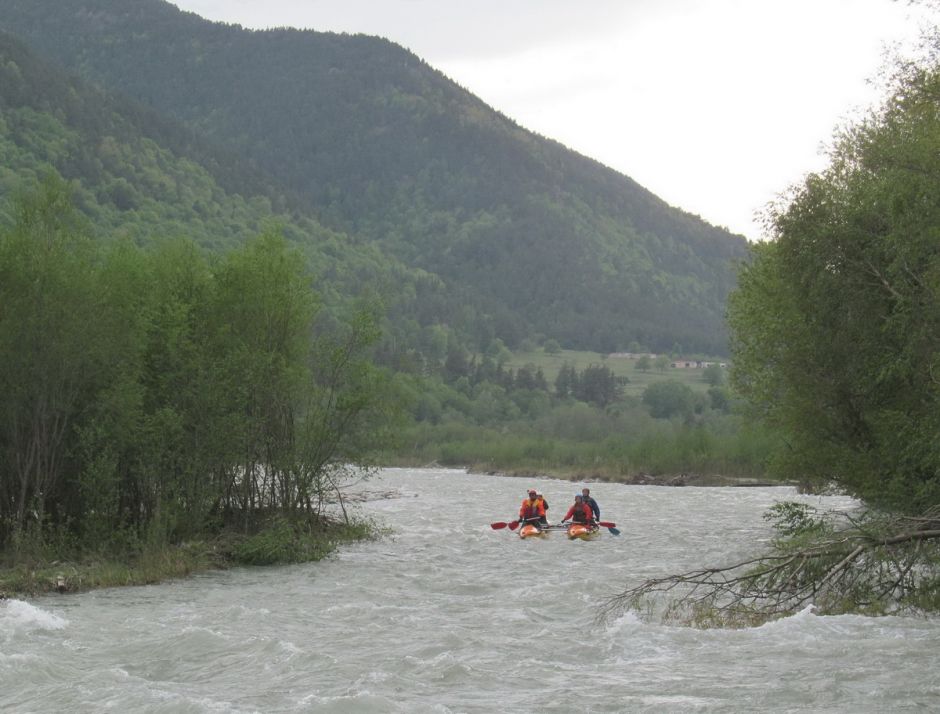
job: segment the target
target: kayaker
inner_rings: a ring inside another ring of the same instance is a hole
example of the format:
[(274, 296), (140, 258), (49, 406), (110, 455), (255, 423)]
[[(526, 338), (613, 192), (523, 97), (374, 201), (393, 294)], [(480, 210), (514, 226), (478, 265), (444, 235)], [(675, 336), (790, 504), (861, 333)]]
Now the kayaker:
[(592, 511), (590, 506), (584, 503), (582, 494), (579, 493), (575, 495), (575, 502), (569, 509), (563, 519), (563, 523), (569, 521), (576, 523), (587, 525), (593, 525)]
[(528, 496), (522, 503), (519, 513), (520, 522), (530, 522), (539, 525), (545, 523), (545, 510), (544, 501), (539, 499), (537, 491), (531, 488), (528, 492)]
[(542, 516), (540, 521), (543, 525), (547, 525), (547, 512), (549, 509), (549, 505), (544, 497), (542, 493), (537, 493), (537, 499), (541, 502), (544, 512)]
[(586, 487), (582, 489), (582, 496), (583, 502), (591, 508), (594, 520), (599, 522), (600, 518), (600, 511), (598, 503), (594, 498), (590, 496), (590, 489)]

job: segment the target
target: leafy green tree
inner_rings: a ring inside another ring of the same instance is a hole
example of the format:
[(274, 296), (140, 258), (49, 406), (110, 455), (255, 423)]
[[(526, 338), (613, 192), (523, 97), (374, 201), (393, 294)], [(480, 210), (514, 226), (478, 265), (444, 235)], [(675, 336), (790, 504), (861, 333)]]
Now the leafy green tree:
[(109, 324), (112, 316), (104, 307), (97, 279), (100, 269), (97, 252), (82, 220), (71, 207), (67, 185), (50, 176), (38, 192), (22, 197), (17, 207), (13, 228), (0, 234), (0, 368), (0, 532), (0, 536), (26, 531), (28, 518), (40, 528), (65, 486), (65, 479), (73, 472), (72, 449), (86, 400), (110, 382), (108, 335), (121, 333)]
[(537, 368), (534, 364), (528, 363), (519, 368), (516, 373), (515, 378), (514, 385), (516, 389), (533, 390), (546, 390), (547, 386), (545, 378), (541, 368)]
[(634, 366), (635, 369), (643, 372), (647, 372), (651, 369), (652, 365), (652, 361), (649, 355), (644, 354), (639, 357), (636, 362)]
[(408, 397), (386, 371), (375, 366), (369, 359), (369, 349), (379, 337), (380, 312), (378, 305), (363, 303), (337, 333), (319, 336), (313, 344), (308, 375), (294, 401), (293, 447), (289, 464), (290, 492), (285, 494), (292, 509), (318, 517), (329, 493), (333, 493), (342, 504), (341, 484), (353, 471), (350, 465), (373, 466), (376, 455), (396, 440)]
[(923, 509), (940, 503), (940, 456), (936, 436), (940, 431), (940, 382), (937, 378), (940, 350), (940, 253), (937, 249), (940, 197), (940, 71), (935, 67), (908, 66), (895, 76), (893, 91), (881, 109), (839, 136), (826, 171), (809, 176), (771, 216), (774, 240), (753, 246), (753, 260), (744, 268), (728, 314), (734, 335), (733, 383), (767, 422), (784, 436), (789, 448), (779, 453), (775, 463), (778, 473), (835, 480), (871, 504), (904, 510)]
[(694, 411), (696, 402), (694, 393), (687, 385), (674, 380), (651, 383), (643, 392), (642, 400), (654, 418), (670, 418), (676, 416), (688, 417)]
[(709, 399), (709, 405), (712, 410), (728, 413), (731, 410), (732, 400), (727, 388), (717, 386), (708, 388), (707, 394)]
[(494, 338), (490, 343), (486, 351), (486, 356), (492, 359), (495, 363), (501, 367), (508, 363), (512, 356), (510, 352), (502, 340), (498, 338)]
[(579, 400), (587, 402), (603, 408), (620, 398), (622, 391), (619, 381), (611, 369), (605, 365), (589, 365), (582, 372), (578, 379), (574, 394)]
[(471, 367), (468, 354), (465, 347), (455, 342), (449, 346), (447, 357), (444, 364), (443, 373), (446, 380), (452, 382), (462, 377), (468, 377), (471, 373)]
[(575, 395), (578, 385), (578, 375), (573, 365), (565, 362), (559, 370), (554, 383), (555, 393), (559, 399), (566, 399)]
[(721, 366), (716, 363), (710, 363), (703, 369), (702, 376), (704, 381), (712, 387), (718, 387), (724, 382), (724, 372)]

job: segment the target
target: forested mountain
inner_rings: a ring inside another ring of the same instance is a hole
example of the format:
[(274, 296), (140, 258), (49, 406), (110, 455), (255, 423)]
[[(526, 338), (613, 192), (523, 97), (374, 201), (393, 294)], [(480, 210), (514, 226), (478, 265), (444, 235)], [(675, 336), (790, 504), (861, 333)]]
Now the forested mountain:
[(254, 175), (271, 177), (266, 196), (274, 208), (286, 210), (292, 197), (335, 232), (358, 236), (427, 274), (412, 292), (414, 309), (401, 313), (422, 328), (441, 322), (459, 330), (473, 347), (483, 348), (493, 336), (511, 345), (539, 333), (567, 345), (609, 351), (637, 344), (656, 350), (725, 351), (724, 301), (733, 283), (733, 261), (745, 256), (745, 241), (668, 205), (626, 177), (516, 125), (399, 46), (384, 39), (284, 29), (257, 32), (204, 20), (161, 0), (0, 0), (0, 29), (15, 34), (34, 49), (103, 86), (124, 93), (251, 163)]
[(379, 247), (329, 229), (297, 210), (271, 179), (236, 155), (220, 150), (180, 124), (138, 104), (96, 88), (41, 59), (14, 37), (0, 33), (0, 226), (12, 223), (9, 200), (53, 171), (69, 181), (74, 201), (103, 239), (129, 238), (140, 245), (183, 236), (213, 251), (229, 250), (268, 228), (276, 227), (305, 253), (311, 269), (319, 278), (317, 288), (330, 306), (336, 307), (368, 286), (394, 304), (419, 282), (421, 276), (382, 252)]

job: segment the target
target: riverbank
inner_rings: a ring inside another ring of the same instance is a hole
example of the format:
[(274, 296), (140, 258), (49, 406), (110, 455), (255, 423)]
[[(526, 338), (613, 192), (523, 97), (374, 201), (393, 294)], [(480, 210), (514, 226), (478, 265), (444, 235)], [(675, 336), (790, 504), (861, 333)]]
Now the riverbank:
[(657, 474), (639, 473), (630, 475), (618, 474), (612, 475), (603, 471), (549, 472), (526, 469), (511, 470), (506, 472), (471, 468), (467, 472), (525, 478), (548, 477), (575, 482), (596, 483), (614, 483), (626, 485), (646, 485), (670, 487), (692, 486), (697, 487), (767, 487), (788, 486), (799, 487), (799, 483), (792, 481), (782, 481), (763, 478), (742, 477), (717, 474)]
[(430, 468), (453, 468), (462, 469), (471, 474), (475, 473), (518, 478), (553, 478), (575, 482), (598, 483), (614, 483), (626, 485), (646, 485), (676, 487), (690, 486), (697, 487), (770, 487), (787, 486), (811, 491), (810, 487), (793, 480), (777, 480), (765, 477), (753, 477), (706, 473), (673, 473), (655, 474), (643, 472), (624, 474), (618, 469), (608, 469), (603, 467), (592, 469), (573, 468), (569, 469), (555, 466), (546, 468), (525, 467), (511, 468), (495, 468), (490, 464), (444, 464), (434, 461), (427, 463), (417, 463), (407, 460), (402, 460), (395, 463), (395, 467)]
[(145, 585), (186, 577), (197, 573), (246, 565), (268, 565), (318, 561), (327, 557), (341, 544), (376, 537), (378, 530), (371, 524), (355, 522), (349, 524), (332, 522), (316, 532), (300, 533), (281, 522), (252, 536), (229, 532), (174, 545), (146, 546), (129, 552), (57, 553), (48, 548), (41, 555), (15, 556), (10, 553), (0, 554), (0, 599), (31, 597), (52, 593), (71, 593), (103, 588)]

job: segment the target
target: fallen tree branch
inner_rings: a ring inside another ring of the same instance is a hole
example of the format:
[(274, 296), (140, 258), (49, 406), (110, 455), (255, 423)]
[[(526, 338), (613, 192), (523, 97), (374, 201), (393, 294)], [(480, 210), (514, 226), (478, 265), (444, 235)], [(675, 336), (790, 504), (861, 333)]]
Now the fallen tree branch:
[(819, 518), (794, 532), (786, 539), (776, 541), (774, 552), (726, 566), (696, 569), (683, 573), (649, 579), (610, 598), (602, 607), (598, 620), (608, 620), (627, 610), (654, 611), (660, 608), (663, 620), (701, 626), (733, 626), (750, 625), (793, 614), (812, 604), (822, 615), (849, 612), (886, 613), (940, 609), (940, 523), (935, 512), (917, 517), (887, 516), (867, 513), (850, 517), (840, 513), (847, 525), (836, 529)]

